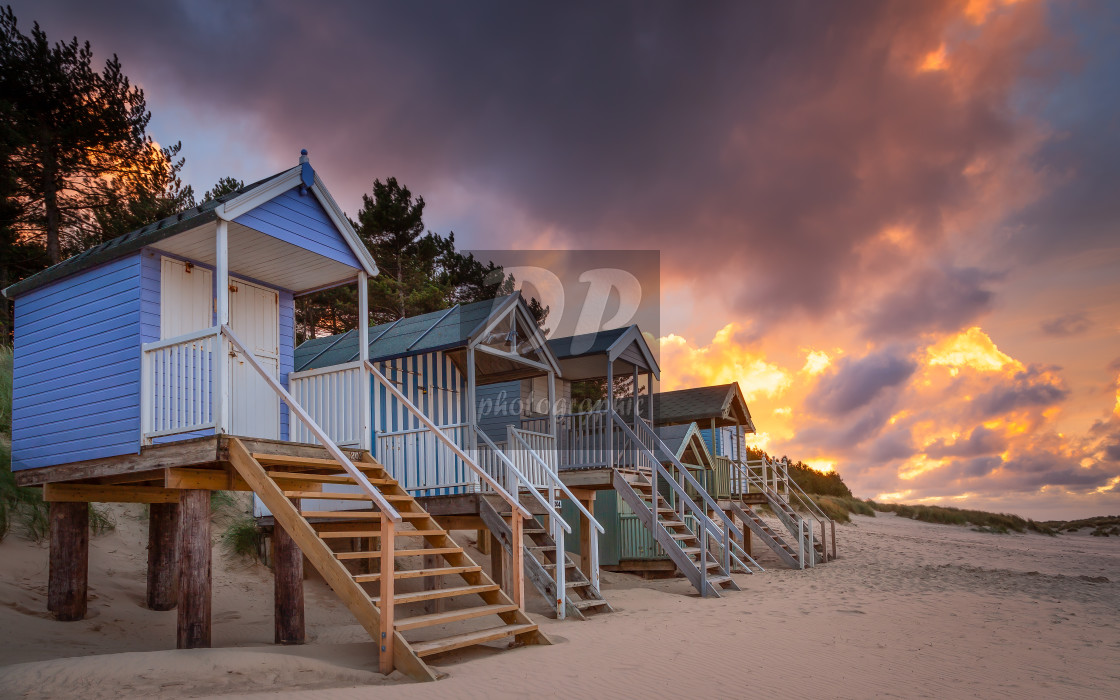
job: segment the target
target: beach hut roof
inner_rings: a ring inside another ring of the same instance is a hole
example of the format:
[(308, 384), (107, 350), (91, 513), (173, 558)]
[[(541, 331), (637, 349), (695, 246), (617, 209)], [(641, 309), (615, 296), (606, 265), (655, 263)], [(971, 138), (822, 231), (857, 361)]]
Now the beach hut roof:
[(655, 395), (654, 404), (654, 412), (655, 424), (663, 426), (691, 423), (695, 421), (706, 427), (714, 418), (718, 427), (742, 424), (748, 433), (756, 431), (745, 399), (737, 383), (733, 383), (663, 392)]
[(14, 284), (3, 290), (4, 297), (13, 298), (78, 272), (125, 256), (141, 249), (221, 218), (230, 218), (241, 213), (240, 209), (251, 208), (302, 182), (321, 203), (368, 274), (376, 275), (377, 269), (372, 257), (353, 230), (345, 216), (308, 163), (305, 152), (299, 165), (255, 182), (176, 214), (164, 218), (95, 246)]
[(566, 376), (573, 379), (581, 379), (602, 376), (603, 368), (602, 363), (588, 360), (582, 362), (578, 359), (603, 355), (611, 362), (619, 360), (630, 362), (650, 371), (659, 378), (659, 366), (648, 343), (637, 325), (631, 325), (625, 327), (551, 339), (548, 343), (549, 348), (559, 361), (564, 362)]
[[(430, 352), (464, 348), (490, 325), (489, 321), (508, 311), (511, 305), (520, 305), (526, 318), (532, 317), (519, 292), (489, 300), (460, 305), (451, 308), (404, 318), (369, 328), (369, 358), (374, 361), (383, 361)], [(312, 370), (357, 361), (359, 354), (358, 331), (352, 330), (345, 333), (308, 340), (295, 349), (294, 371)], [(554, 361), (551, 357), (544, 361)]]
[[(676, 458), (687, 465), (708, 466), (711, 462), (711, 455), (695, 422), (659, 426), (656, 431), (662, 442)], [(659, 459), (664, 462), (671, 459), (659, 445), (657, 452)], [(686, 454), (691, 446), (694, 454), (686, 460)]]

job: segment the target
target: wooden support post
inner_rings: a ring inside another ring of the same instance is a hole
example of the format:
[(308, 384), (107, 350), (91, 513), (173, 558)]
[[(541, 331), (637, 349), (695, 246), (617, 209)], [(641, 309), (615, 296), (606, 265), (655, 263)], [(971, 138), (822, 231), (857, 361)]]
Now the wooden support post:
[(490, 545), (491, 544), (488, 530), (484, 529), (478, 529), (476, 537), (477, 548), (480, 554), (486, 555), (490, 553), (491, 550)]
[[(274, 574), (274, 643), (279, 644), (302, 644), (306, 643), (303, 579), (303, 554), (288, 532), (278, 522), (274, 524), (272, 542), (272, 554)], [(298, 510), (300, 506), (299, 499), (292, 499), (294, 507)]]
[(149, 528), (147, 590), (146, 602), (149, 610), (164, 611), (175, 608), (178, 598), (179, 556), (178, 552), (179, 542), (179, 503), (152, 503), (149, 508)]
[[(591, 551), (592, 538), (596, 536), (594, 527), (586, 516), (580, 513), (580, 568), (589, 580), (594, 580), (591, 562), (592, 558)], [(579, 502), (593, 517), (595, 500), (594, 493), (588, 498), (580, 498)]]
[(395, 523), (383, 514), (381, 518), (380, 557), (380, 597), (379, 671), (386, 676), (394, 670), (394, 612), (395, 554)]
[(184, 490), (180, 496), (179, 513), (179, 577), (177, 647), (183, 649), (211, 647), (211, 605), (212, 599), (211, 580), (210, 501), (210, 492), (206, 490)]
[(48, 584), (48, 609), (58, 621), (72, 621), (84, 619), (87, 609), (89, 522), (89, 504), (84, 502), (53, 502), (49, 504), (50, 540)]
[[(510, 568), (511, 590), (510, 595), (514, 604), (524, 610), (523, 530), (523, 520), (521, 514), (515, 510), (511, 515), (511, 529), (512, 533), (511, 544), (511, 562)], [(557, 566), (562, 566), (566, 563), (562, 558), (557, 562)]]
[(508, 592), (512, 589), (506, 575), (505, 556), (505, 551), (499, 539), (494, 534), (490, 534), (489, 539), (489, 546), (491, 565), (491, 578), (504, 590)]
[[(424, 602), (424, 610), (426, 614), (434, 614), (442, 611), (444, 599), (440, 598), (436, 598)], [(440, 567), (442, 558), (440, 555), (424, 555), (422, 559), (422, 569), (432, 569)], [(434, 591), (440, 589), (440, 577), (434, 576), (423, 577), (423, 590), (428, 591)], [(435, 546), (425, 539), (425, 548), (431, 548)]]

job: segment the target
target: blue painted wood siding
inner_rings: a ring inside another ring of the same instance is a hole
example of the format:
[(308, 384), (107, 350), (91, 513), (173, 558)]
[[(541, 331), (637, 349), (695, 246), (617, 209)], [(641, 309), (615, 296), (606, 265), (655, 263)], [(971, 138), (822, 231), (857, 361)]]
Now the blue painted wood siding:
[(236, 218), (235, 222), (328, 258), (361, 269), (361, 264), (339, 232), (325, 210), (312, 193), (299, 194), (299, 188), (294, 188)]
[(140, 253), (136, 253), (63, 279), (19, 297), (15, 303), (12, 456), (12, 470), (22, 470), (138, 452), (140, 424), (140, 350), (143, 322), (141, 291), (144, 284)]
[(478, 425), (492, 441), (505, 441), (507, 437), (507, 425), (519, 426), (523, 407), (528, 396), (528, 382), (516, 380), (480, 386), (476, 387), (476, 412)]
[[(445, 353), (438, 351), (373, 363), (411, 401), (439, 427), (466, 423), (466, 379)], [(371, 405), (373, 436), (372, 447), (376, 457), (378, 435), (422, 428), (420, 421), (382, 386), (371, 378), (372, 401)], [(441, 472), (446, 474), (445, 482), (452, 483), (469, 480), (474, 472), (457, 458), (440, 465)], [(439, 495), (467, 492), (465, 487), (419, 490), (416, 495)], [(422, 465), (410, 459), (405, 466), (409, 471), (419, 470)], [(394, 477), (408, 484), (408, 475), (395, 473)], [(464, 438), (459, 446), (466, 447)], [(466, 435), (465, 430), (460, 430), (459, 435)]]

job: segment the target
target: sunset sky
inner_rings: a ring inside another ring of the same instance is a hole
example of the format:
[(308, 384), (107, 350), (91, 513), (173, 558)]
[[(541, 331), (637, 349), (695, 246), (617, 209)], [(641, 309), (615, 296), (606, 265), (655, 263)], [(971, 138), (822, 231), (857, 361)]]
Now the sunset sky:
[(1120, 3), (966, 1), (801, 3), (511, 3), (101, 2), (14, 2), (23, 29), (37, 19), (52, 39), (89, 39), (99, 60), (116, 51), (127, 74), (147, 91), (155, 139), (184, 142), (187, 180), (202, 192), (224, 174), (252, 180), (293, 165), (303, 146), (345, 210), (353, 215), (375, 177), (395, 176), (428, 200), (428, 228), (455, 233), (461, 248), (660, 248), (663, 389), (738, 380), (752, 406), (760, 447), (839, 471), (858, 496), (1014, 511), (1037, 519), (1120, 512)]

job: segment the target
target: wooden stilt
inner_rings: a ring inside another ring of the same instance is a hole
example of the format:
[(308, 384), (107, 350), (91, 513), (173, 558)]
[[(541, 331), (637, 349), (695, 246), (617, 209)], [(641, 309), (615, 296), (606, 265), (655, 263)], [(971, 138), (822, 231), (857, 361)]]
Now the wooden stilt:
[(67, 621), (84, 619), (87, 608), (89, 523), (89, 504), (84, 502), (51, 502), (49, 506), (50, 528), (50, 542), (48, 584), (48, 609), (57, 620)]
[[(423, 569), (435, 569), (444, 565), (443, 558), (439, 555), (423, 555), (422, 564)], [(442, 612), (444, 599), (442, 598), (435, 598), (425, 602), (424, 609), (425, 613), (431, 614)], [(440, 588), (440, 577), (425, 577), (423, 580), (423, 591), (434, 591)], [(431, 548), (434, 546), (429, 542), (425, 541), (425, 548)]]
[[(303, 555), (297, 544), (280, 524), (276, 523), (274, 527), (273, 544), (274, 592), (274, 623), (275, 631), (274, 640), (276, 644), (302, 644), (306, 643), (303, 579)], [(293, 499), (294, 508), (299, 509), (299, 499)]]
[(149, 507), (149, 531), (147, 585), (146, 603), (149, 609), (159, 611), (175, 609), (178, 600), (179, 556), (179, 508), (177, 503), (152, 503)]
[(480, 554), (486, 555), (490, 553), (490, 544), (489, 531), (485, 529), (479, 529), (477, 532), (477, 536), (476, 540), (477, 544), (477, 548)]
[(180, 496), (179, 511), (179, 578), (177, 647), (185, 649), (194, 648), (207, 648), (211, 646), (211, 553), (210, 530), (210, 492), (206, 490), (183, 490)]

